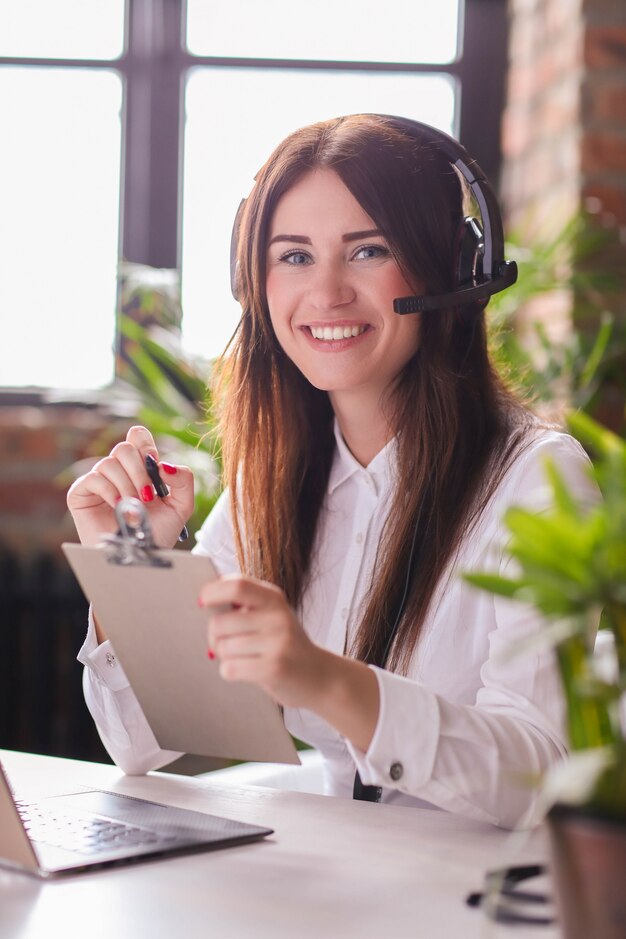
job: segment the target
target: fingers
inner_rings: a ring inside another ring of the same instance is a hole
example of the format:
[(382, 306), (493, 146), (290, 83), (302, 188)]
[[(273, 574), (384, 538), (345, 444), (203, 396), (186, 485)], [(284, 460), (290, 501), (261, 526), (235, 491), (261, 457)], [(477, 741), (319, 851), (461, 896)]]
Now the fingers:
[[(88, 474), (76, 481), (70, 491), (73, 504), (78, 500), (89, 500), (89, 496), (96, 496), (113, 508), (121, 498), (137, 498), (146, 503), (155, 501), (155, 489), (146, 468), (145, 458), (149, 453), (158, 463), (158, 450), (152, 435), (145, 427), (137, 425), (129, 429), (125, 440), (115, 445), (108, 456), (98, 461)], [(180, 513), (189, 515), (193, 507), (193, 474), (189, 468), (161, 462), (159, 469), (163, 481), (179, 506)]]
[[(203, 586), (200, 598), (201, 605), (212, 606), (222, 605), (221, 609), (211, 609), (208, 626), (208, 659), (218, 659), (219, 673), (224, 680), (251, 682), (257, 684), (280, 704), (293, 707), (308, 706), (319, 696), (321, 671), (315, 647), (307, 636), (283, 591), (269, 583), (238, 575), (220, 577)], [(230, 609), (224, 609), (223, 604), (231, 604)]]
[(143, 462), (146, 455), (151, 454), (158, 462), (158, 449), (152, 435), (148, 429), (141, 425), (134, 425), (128, 431), (126, 437), (126, 441), (138, 450)]
[[(81, 541), (85, 544), (98, 544), (103, 532), (115, 532), (118, 526), (115, 510), (121, 498), (137, 498), (144, 503), (150, 503), (150, 521), (155, 544), (161, 547), (172, 547), (195, 506), (193, 474), (189, 468), (165, 463), (158, 464), (158, 451), (152, 434), (144, 427), (137, 425), (129, 429), (125, 440), (114, 446), (110, 454), (97, 462), (88, 473), (76, 480), (68, 491), (67, 502)], [(155, 487), (146, 467), (145, 459), (149, 453), (156, 462), (163, 485)]]
[[(158, 450), (153, 437), (149, 430), (143, 426), (135, 425), (128, 430), (125, 441), (118, 444), (114, 447), (105, 463), (104, 470), (109, 471), (114, 479), (120, 483), (120, 496), (131, 496), (138, 497), (145, 502), (151, 502), (154, 497), (154, 489), (146, 468), (145, 459), (148, 454), (158, 461)], [(107, 462), (116, 460), (119, 465)]]
[(235, 575), (219, 578), (204, 585), (200, 593), (199, 605), (211, 608), (208, 626), (208, 639), (209, 657), (217, 656), (224, 662), (232, 658), (243, 657), (279, 656), (281, 649), (288, 641), (292, 626), (293, 614), (282, 591), (270, 584), (251, 578)]
[(170, 491), (170, 494), (177, 497), (185, 492), (186, 495), (191, 494), (192, 506), (193, 504), (194, 478), (190, 468), (182, 465), (175, 465), (168, 462), (163, 462), (159, 464), (160, 476)]
[(92, 471), (91, 473), (76, 480), (69, 489), (67, 496), (67, 503), (70, 510), (77, 509), (90, 508), (105, 503), (113, 508), (119, 498), (119, 492), (116, 486), (104, 476)]
[(143, 426), (137, 425), (130, 428), (126, 437), (126, 441), (119, 444), (113, 449), (111, 456), (118, 459), (136, 492), (125, 492), (120, 494), (137, 496), (145, 502), (152, 501), (156, 492), (146, 468), (145, 459), (149, 454), (157, 461), (160, 477), (172, 496), (181, 503), (181, 508), (189, 514), (193, 509), (194, 475), (188, 467), (165, 462), (159, 463), (158, 449), (151, 433)]
[(220, 676), (226, 680), (252, 681), (272, 695), (286, 670), (289, 659), (287, 652), (289, 642), (289, 623), (273, 610), (258, 611), (240, 608), (214, 614), (209, 621), (208, 637), (208, 658), (218, 660)]
[(200, 606), (211, 607), (230, 604), (239, 607), (257, 608), (264, 607), (286, 606), (286, 600), (283, 591), (271, 584), (254, 578), (237, 575), (227, 575), (215, 579), (204, 584), (200, 592), (198, 601)]
[(270, 647), (277, 646), (276, 639), (282, 632), (283, 624), (277, 621), (276, 615), (271, 612), (258, 613), (239, 608), (231, 611), (215, 613), (211, 616), (208, 629), (209, 647), (221, 658), (243, 656), (257, 656), (269, 651)]
[(115, 446), (109, 455), (98, 462), (92, 469), (92, 476), (104, 479), (109, 485), (109, 492), (114, 491), (113, 502), (107, 500), (112, 506), (121, 498), (135, 497), (145, 502), (151, 502), (154, 498), (154, 491), (148, 475), (140, 452), (131, 444), (124, 442)]

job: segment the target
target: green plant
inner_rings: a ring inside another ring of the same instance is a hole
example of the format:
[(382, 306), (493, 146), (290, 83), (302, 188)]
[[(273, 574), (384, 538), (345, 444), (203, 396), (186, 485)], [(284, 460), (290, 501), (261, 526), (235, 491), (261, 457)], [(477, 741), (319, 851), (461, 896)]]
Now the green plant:
[[(590, 507), (577, 503), (553, 463), (545, 465), (553, 496), (552, 509), (539, 513), (513, 506), (503, 517), (510, 536), (506, 552), (516, 564), (516, 573), (509, 577), (484, 573), (468, 573), (465, 578), (477, 587), (499, 595), (529, 603), (545, 615), (549, 621), (539, 641), (554, 646), (564, 692), (571, 748), (577, 751), (595, 751), (597, 776), (585, 791), (585, 803), (597, 813), (626, 821), (626, 745), (620, 717), (620, 700), (626, 688), (626, 442), (581, 412), (570, 415), (569, 428), (593, 453), (593, 474), (602, 493), (602, 500)], [(599, 673), (594, 652), (594, 629), (589, 627), (602, 610), (602, 628), (610, 631), (613, 639), (614, 665), (610, 675)]]
[[(623, 402), (626, 398), (626, 324), (617, 311), (626, 295), (626, 269), (623, 246), (615, 229), (602, 227), (597, 217), (581, 211), (554, 235), (537, 235), (532, 241), (518, 232), (513, 232), (506, 246), (506, 255), (518, 262), (519, 279), (512, 288), (492, 298), (489, 308), (491, 351), (500, 370), (540, 409), (549, 410), (555, 404), (584, 411), (596, 416), (606, 411), (606, 398), (622, 403), (613, 409), (611, 425), (622, 433), (626, 428), (622, 421)], [(571, 326), (563, 336), (551, 329), (550, 301), (556, 296), (567, 305)], [(523, 326), (519, 321), (518, 311), (526, 309)]]
[(179, 271), (169, 269), (157, 269), (142, 265), (121, 263), (120, 272), (116, 394), (133, 402), (135, 419), (150, 429), (163, 452), (170, 461), (187, 464), (193, 470), (196, 482), (194, 512), (187, 526), (193, 535), (209, 513), (219, 495), (221, 482), (221, 455), (213, 415), (210, 389), (211, 363), (199, 356), (192, 356), (182, 348), (180, 331), (182, 320)]
[(220, 492), (221, 454), (212, 413), (209, 386), (211, 365), (183, 354), (173, 334), (156, 326), (144, 326), (124, 313), (120, 315), (120, 328), (123, 339), (123, 352), (118, 361), (118, 375), (136, 394), (136, 420), (148, 427), (170, 459), (191, 466), (196, 480), (194, 512), (188, 526), (192, 535), (209, 513)]

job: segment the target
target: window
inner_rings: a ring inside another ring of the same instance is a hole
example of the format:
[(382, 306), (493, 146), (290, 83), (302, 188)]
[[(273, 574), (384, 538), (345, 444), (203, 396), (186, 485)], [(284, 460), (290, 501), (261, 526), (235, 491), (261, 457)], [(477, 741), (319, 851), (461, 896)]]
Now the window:
[(431, 123), (460, 137), (492, 176), (497, 168), (498, 128), (506, 49), (502, 3), (489, 0), (439, 0), (435, 16), (428, 0), (387, 0), (387, 4), (364, 0), (357, 5), (318, 0), (314, 8), (295, 9), (284, 0), (232, 0), (226, 5), (193, 0), (50, 0), (0, 0), (0, 115), (6, 139), (0, 154), (0, 308), (5, 340), (0, 345), (0, 386), (102, 387), (112, 378), (117, 259), (182, 270), (183, 342), (190, 349), (209, 358), (221, 352), (237, 321), (238, 309), (229, 292), (229, 233), (238, 203), (251, 187), (253, 175), (276, 143), (295, 126), (335, 114), (362, 111), (397, 113)]
[(358, 6), (333, 0), (317, 0), (315, 6), (305, 10), (296, 9), (288, 0), (277, 0), (263, 5), (256, 0), (238, 0), (229, 4), (208, 3), (204, 0), (187, 0), (187, 47), (193, 55), (274, 60), (399, 63), (413, 62), (430, 63), (451, 63), (457, 58), (459, 27), (459, 0), (438, 0), (436, 16), (432, 15), (429, 0), (386, 0), (383, 10), (380, 0), (360, 0)]
[[(0, 0), (0, 55), (11, 56), (0, 69), (0, 125), (4, 131), (0, 153), (0, 307), (4, 338), (0, 345), (0, 385), (95, 387), (109, 382), (113, 376), (111, 351), (114, 335), (119, 216), (122, 84), (119, 72), (98, 66), (97, 60), (119, 56), (123, 52), (124, 0), (55, 0), (54, 4), (23, 0)], [(68, 57), (75, 60), (69, 68), (64, 63)], [(43, 58), (33, 66), (34, 56)]]

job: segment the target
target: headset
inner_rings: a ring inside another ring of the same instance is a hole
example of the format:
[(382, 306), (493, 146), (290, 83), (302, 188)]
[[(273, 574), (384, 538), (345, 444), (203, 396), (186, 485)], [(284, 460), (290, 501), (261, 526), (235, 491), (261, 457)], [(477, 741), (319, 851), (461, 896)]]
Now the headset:
[[(400, 297), (394, 300), (394, 311), (401, 315), (449, 309), (471, 303), (479, 303), (484, 307), (491, 296), (511, 286), (517, 279), (517, 264), (513, 261), (505, 260), (503, 226), (497, 198), (484, 172), (459, 142), (449, 135), (429, 125), (407, 118), (384, 114), (374, 114), (369, 116), (390, 120), (399, 128), (421, 143), (437, 147), (467, 183), (480, 212), (480, 219), (468, 216), (461, 220), (455, 239), (454, 264), (455, 288), (448, 294)], [(239, 300), (237, 278), (237, 245), (241, 216), (246, 200), (243, 199), (238, 209), (231, 236), (230, 264), (231, 290), (235, 299)]]

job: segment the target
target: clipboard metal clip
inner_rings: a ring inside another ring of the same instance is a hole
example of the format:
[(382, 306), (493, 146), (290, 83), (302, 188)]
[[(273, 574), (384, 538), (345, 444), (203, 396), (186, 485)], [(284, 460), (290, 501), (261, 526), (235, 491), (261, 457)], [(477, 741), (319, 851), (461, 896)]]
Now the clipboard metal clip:
[(160, 556), (154, 541), (146, 509), (137, 498), (122, 498), (116, 506), (115, 512), (119, 527), (118, 533), (114, 535), (108, 534), (103, 536), (103, 545), (107, 552), (109, 563), (132, 566), (137, 565), (156, 567), (172, 567), (172, 562)]

